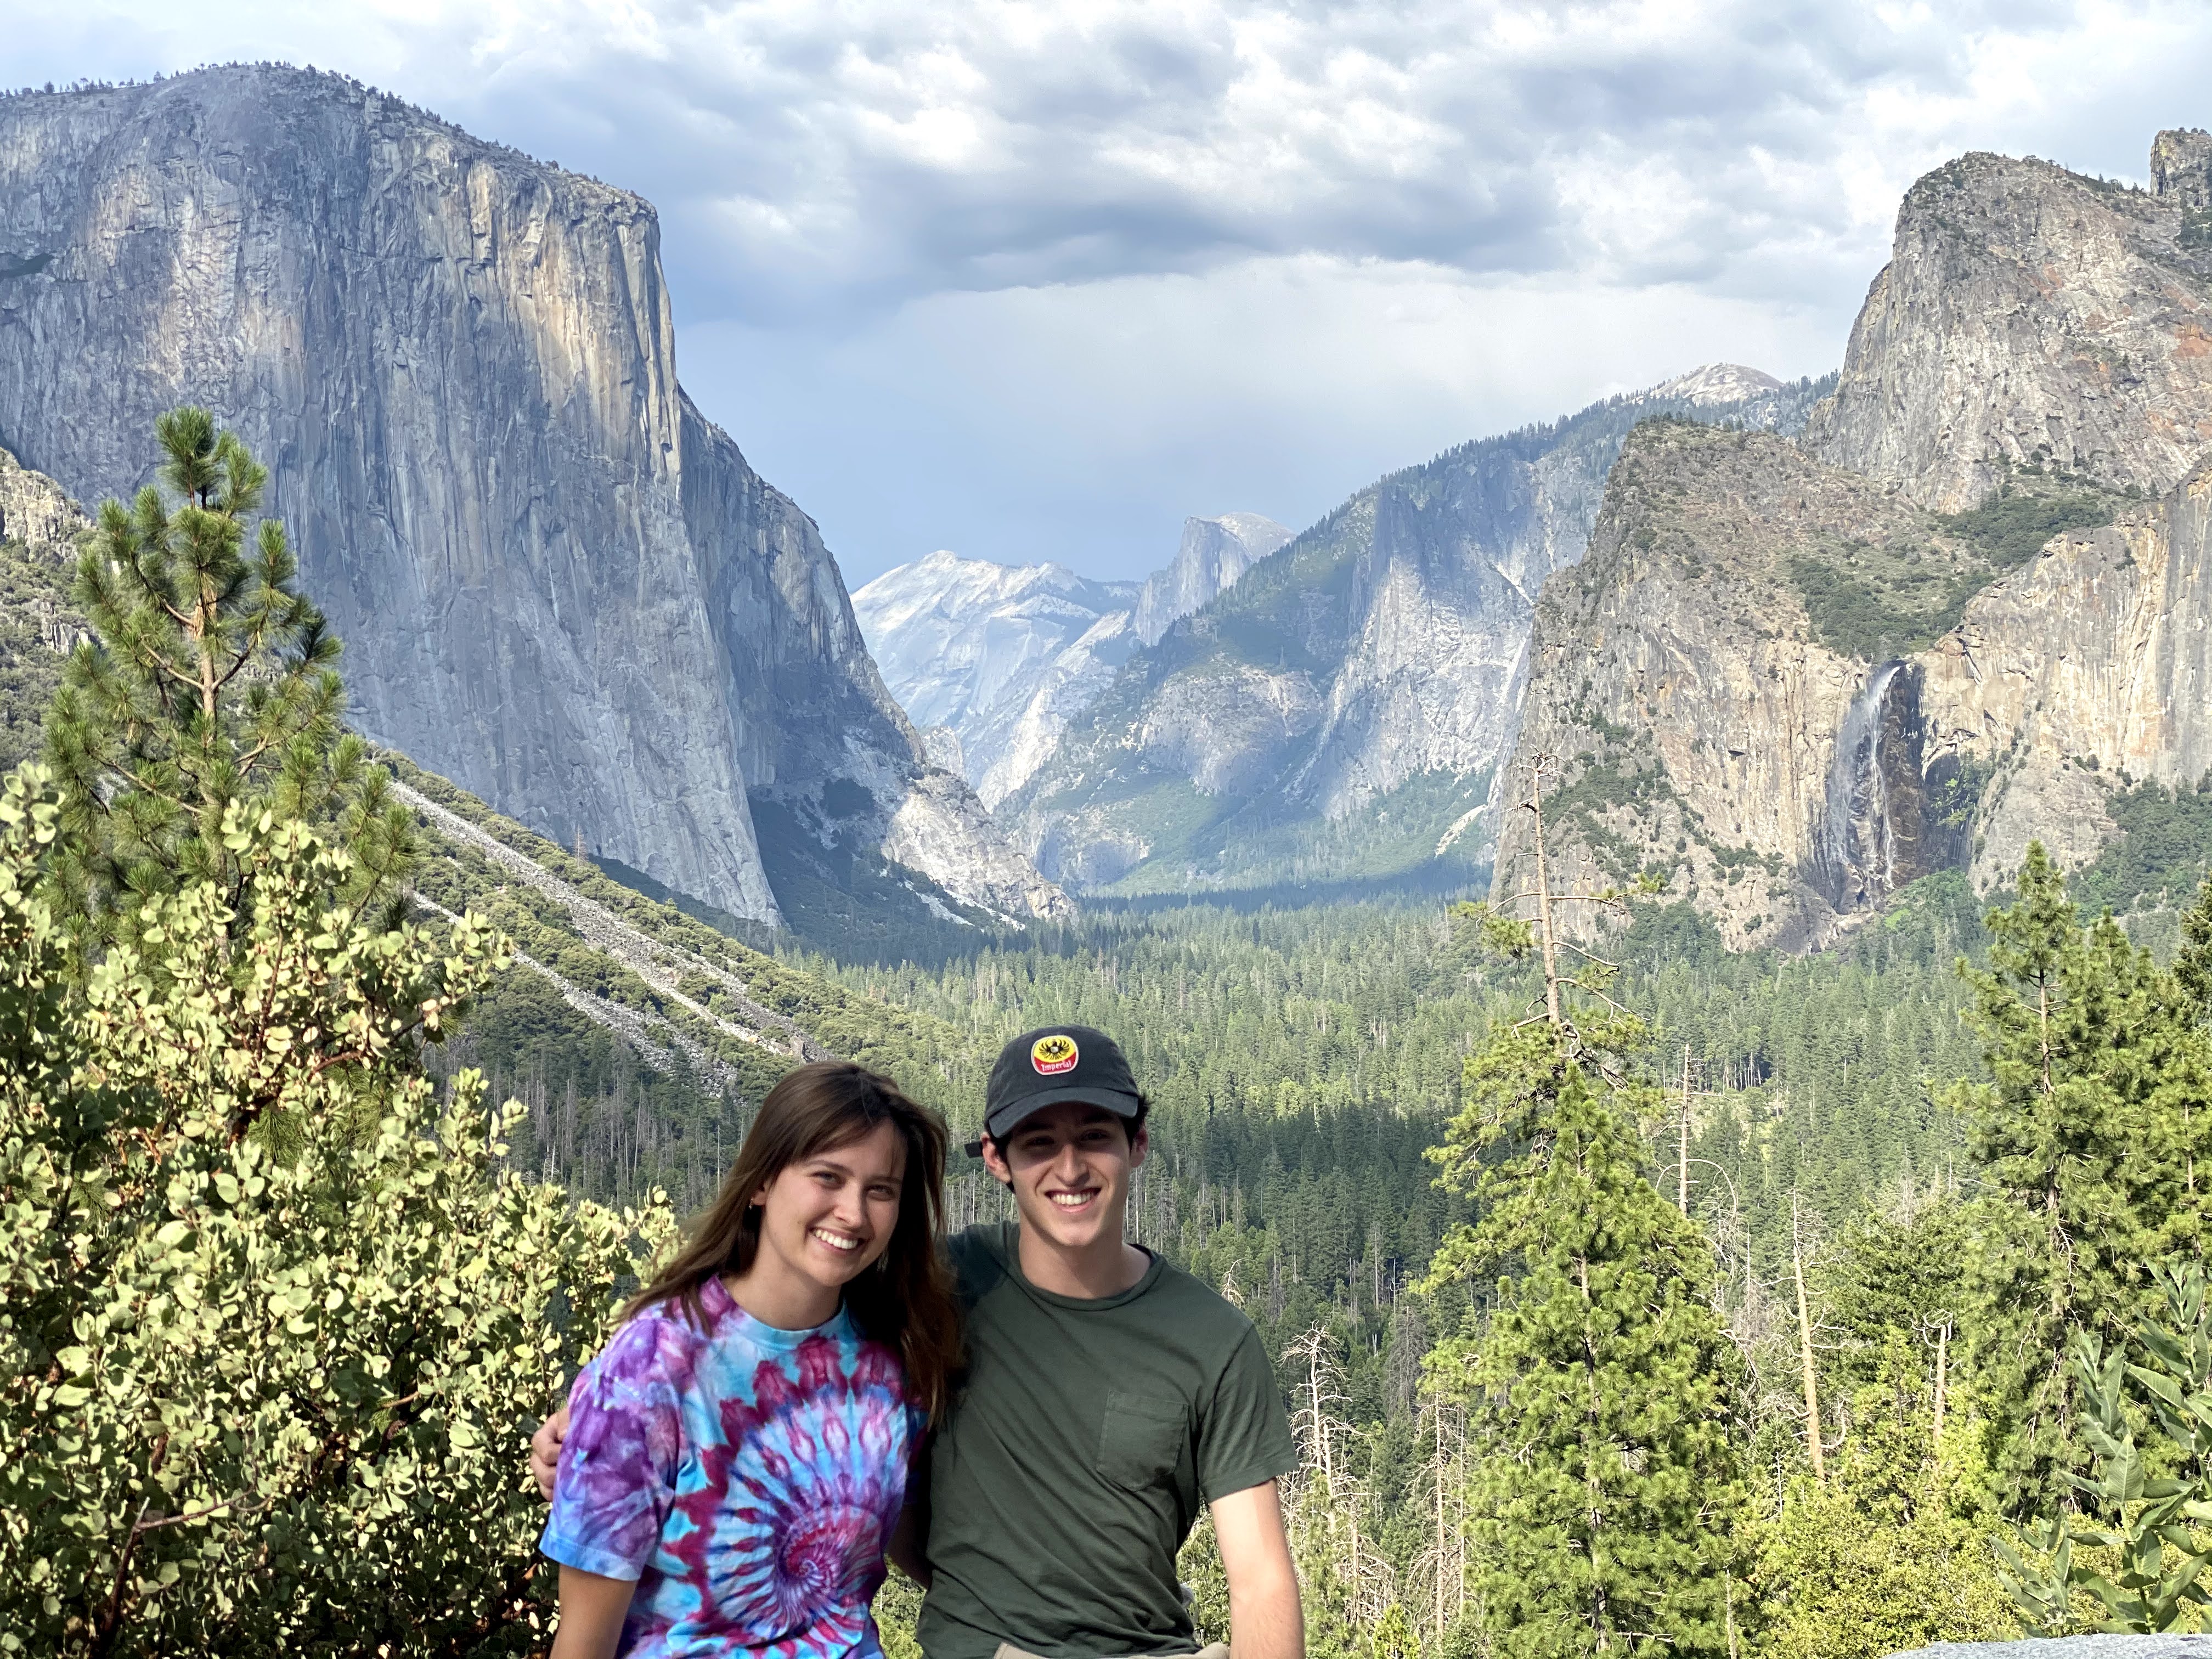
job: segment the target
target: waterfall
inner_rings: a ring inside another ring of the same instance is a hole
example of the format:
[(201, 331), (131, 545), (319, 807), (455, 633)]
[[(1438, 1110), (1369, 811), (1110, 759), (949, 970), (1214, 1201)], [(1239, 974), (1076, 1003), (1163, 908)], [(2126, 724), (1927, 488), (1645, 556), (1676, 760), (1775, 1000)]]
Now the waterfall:
[(1852, 703), (1841, 729), (1826, 782), (1826, 799), (1820, 851), (1832, 896), (1840, 908), (1853, 901), (1854, 876), (1869, 897), (1879, 897), (1895, 887), (1894, 851), (1880, 752), (1883, 698), (1903, 663), (1894, 660), (1879, 665)]

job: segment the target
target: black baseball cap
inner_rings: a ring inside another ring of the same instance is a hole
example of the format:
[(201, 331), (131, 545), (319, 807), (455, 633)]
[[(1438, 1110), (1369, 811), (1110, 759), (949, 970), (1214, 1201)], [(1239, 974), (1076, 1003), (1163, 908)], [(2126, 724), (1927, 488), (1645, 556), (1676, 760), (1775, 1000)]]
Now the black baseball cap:
[[(1014, 1038), (1001, 1049), (987, 1087), (985, 1133), (1000, 1139), (1029, 1116), (1047, 1106), (1067, 1103), (1096, 1105), (1132, 1120), (1142, 1111), (1143, 1101), (1123, 1054), (1111, 1037), (1088, 1025), (1060, 1024), (1038, 1028)], [(969, 1147), (971, 1153), (980, 1152), (980, 1140)]]

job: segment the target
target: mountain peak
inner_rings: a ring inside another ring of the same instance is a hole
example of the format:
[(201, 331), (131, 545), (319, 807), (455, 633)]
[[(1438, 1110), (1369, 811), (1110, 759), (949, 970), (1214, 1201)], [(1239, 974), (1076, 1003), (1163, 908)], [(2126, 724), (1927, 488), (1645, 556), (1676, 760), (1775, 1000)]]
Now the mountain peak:
[(2198, 128), (2161, 131), (2154, 141), (2150, 153), (2150, 167), (2154, 195), (2177, 199), (2183, 209), (2202, 211), (2212, 206), (2212, 134)]
[[(1909, 191), (1897, 219), (1892, 261), (1874, 282), (1852, 333), (1837, 393), (1815, 412), (1806, 441), (1830, 463), (1863, 472), (1941, 512), (1972, 508), (2014, 471), (2039, 468), (2159, 495), (2183, 480), (2212, 440), (2212, 352), (2197, 298), (2212, 265), (2202, 215), (2212, 200), (2212, 134), (2179, 130), (2159, 133), (2150, 149), (2154, 191), (2145, 192), (2032, 159), (1972, 155), (1929, 172)], [(2014, 331), (2033, 318), (2037, 346), (2023, 351)], [(2002, 385), (2002, 395), (1962, 397), (1960, 387)]]
[(1704, 366), (1655, 386), (1642, 395), (1645, 400), (1677, 399), (1701, 407), (1741, 402), (1781, 390), (1784, 383), (1760, 370), (1740, 364), (1715, 363)]

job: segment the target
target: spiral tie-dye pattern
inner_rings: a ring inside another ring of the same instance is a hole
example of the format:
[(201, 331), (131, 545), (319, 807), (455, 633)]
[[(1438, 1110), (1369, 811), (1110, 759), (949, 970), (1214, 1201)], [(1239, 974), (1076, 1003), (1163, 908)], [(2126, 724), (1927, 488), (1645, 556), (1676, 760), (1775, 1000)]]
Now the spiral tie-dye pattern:
[(577, 1382), (546, 1553), (592, 1572), (635, 1560), (638, 1579), (623, 1653), (745, 1652), (781, 1659), (842, 1659), (880, 1652), (868, 1605), (884, 1577), (883, 1546), (903, 1500), (908, 1456), (921, 1425), (894, 1353), (858, 1337), (845, 1317), (802, 1337), (758, 1325), (724, 1295), (704, 1335), (659, 1312), (632, 1322)]

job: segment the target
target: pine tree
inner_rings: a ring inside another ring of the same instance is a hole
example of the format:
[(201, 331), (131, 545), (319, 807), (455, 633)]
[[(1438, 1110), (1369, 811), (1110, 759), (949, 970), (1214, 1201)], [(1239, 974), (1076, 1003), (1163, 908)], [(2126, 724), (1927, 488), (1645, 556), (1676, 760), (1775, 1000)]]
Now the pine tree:
[(2069, 1353), (2084, 1334), (2117, 1349), (2159, 1305), (2152, 1265), (2201, 1249), (2203, 1214), (2197, 1174), (2212, 1117), (2212, 1074), (2192, 998), (2107, 915), (2084, 927), (2065, 896), (2064, 878), (2039, 844), (2031, 845), (2014, 904), (1989, 916), (1993, 942), (1987, 971), (1966, 971), (1976, 1000), (1970, 1017), (1984, 1042), (1991, 1082), (1958, 1086), (1953, 1099), (1975, 1123), (1974, 1155), (1986, 1170), (1974, 1266), (1982, 1308), (1973, 1355), (1977, 1382), (1998, 1431), (1998, 1474), (2008, 1511), (2033, 1510), (2058, 1474), (2087, 1467)]
[(64, 822), (51, 878), (63, 911), (95, 937), (117, 938), (145, 898), (210, 882), (240, 917), (246, 869), (222, 835), (225, 811), (235, 801), (254, 818), (318, 823), (331, 831), (353, 861), (342, 897), (354, 912), (394, 900), (414, 857), (412, 818), (388, 797), (388, 779), (359, 738), (341, 730), (344, 692), (335, 666), (342, 647), (320, 612), (295, 586), (298, 566), (281, 523), (256, 518), (268, 477), (241, 441), (204, 410), (185, 406), (157, 419), (161, 483), (143, 489), (131, 505), (107, 500), (78, 569), (75, 594), (98, 635), (70, 657), (47, 726), (47, 754), (64, 791)]
[(1712, 1254), (1699, 1226), (1660, 1195), (1648, 1173), (1637, 1109), (1661, 1104), (1644, 1085), (1609, 1086), (1571, 1057), (1549, 1020), (1499, 1031), (1467, 1065), (1468, 1103), (1437, 1154), (1447, 1182), (1476, 1198), (1482, 1218), (1446, 1240), (1431, 1271), (1429, 1287), (1507, 1268), (1489, 1312), (1431, 1356), (1432, 1385), (1468, 1401), (1479, 1449), (1470, 1489), (1485, 1621), (1499, 1651), (1514, 1654), (1728, 1654), (1736, 1528), (1747, 1498), (1735, 1436), (1741, 1364), (1712, 1304)]

